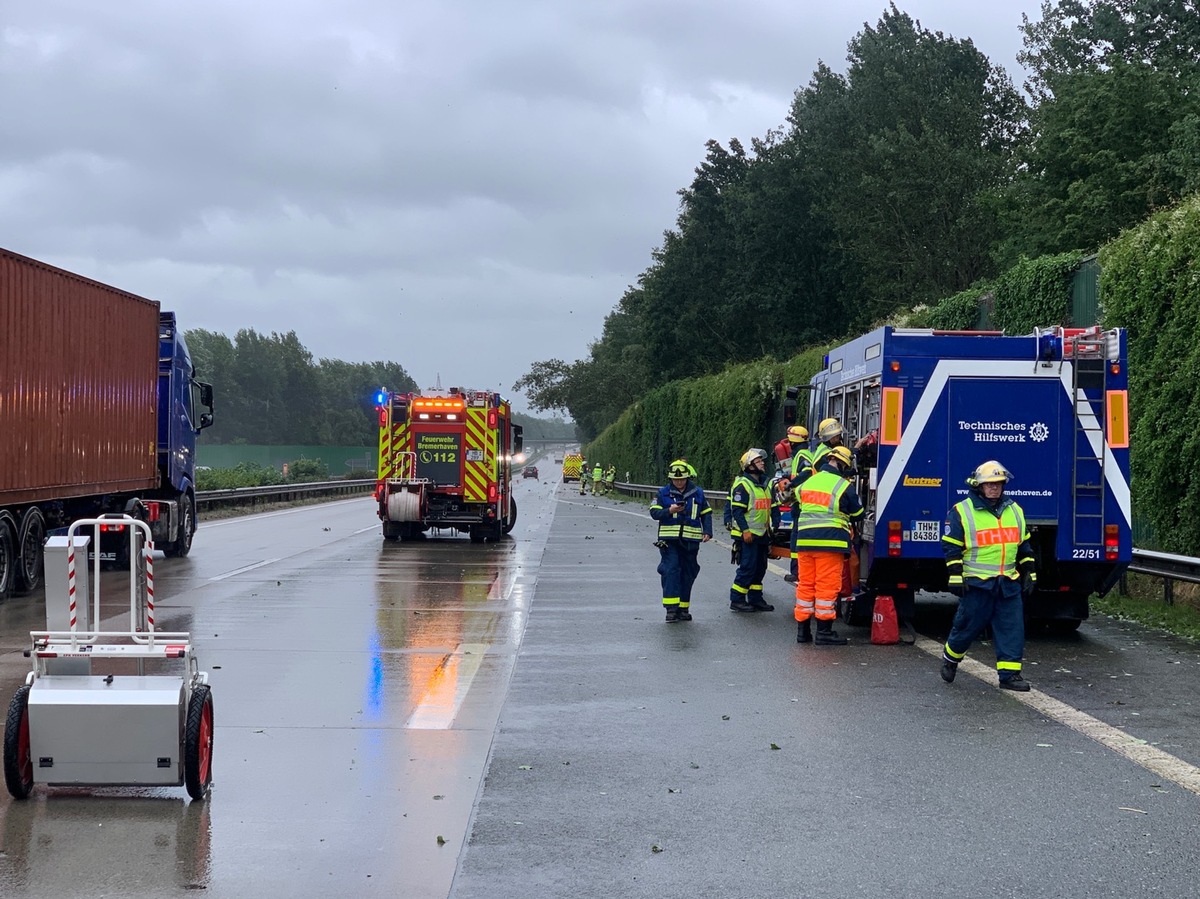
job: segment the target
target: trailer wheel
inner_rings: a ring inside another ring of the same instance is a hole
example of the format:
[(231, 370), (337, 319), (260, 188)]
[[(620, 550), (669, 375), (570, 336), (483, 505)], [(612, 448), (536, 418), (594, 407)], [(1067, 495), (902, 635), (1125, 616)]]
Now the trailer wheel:
[(5, 727), (3, 754), (4, 773), (7, 788), (12, 796), (20, 801), (29, 797), (33, 784), (33, 771), (28, 714), (28, 699), (31, 687), (27, 684), (21, 686), (14, 695), (9, 707)]
[(18, 563), (16, 569), (15, 591), (20, 594), (30, 593), (40, 587), (43, 579), (44, 553), (44, 545), (46, 537), (45, 519), (40, 509), (36, 507), (31, 507), (23, 514), (18, 532), (17, 551)]
[(835, 606), (838, 620), (849, 626), (862, 627), (868, 626), (871, 622), (874, 600), (873, 595), (864, 593), (852, 598), (843, 596), (837, 597)]
[(517, 506), (515, 498), (510, 496), (510, 507), (508, 521), (503, 527), (503, 534), (508, 535), (513, 529), (517, 520)]
[(14, 521), (9, 513), (5, 511), (0, 513), (0, 601), (4, 601), (12, 594), (15, 583), (17, 565), (16, 540), (17, 531)]
[(195, 800), (202, 800), (207, 796), (212, 782), (213, 708), (210, 688), (206, 685), (199, 685), (193, 689), (189, 703), (185, 727), (183, 753), (185, 784), (189, 796)]
[(196, 519), (193, 499), (189, 494), (181, 499), (181, 517), (179, 538), (175, 541), (164, 545), (163, 550), (165, 556), (169, 558), (179, 558), (186, 557), (190, 551), (196, 527)]

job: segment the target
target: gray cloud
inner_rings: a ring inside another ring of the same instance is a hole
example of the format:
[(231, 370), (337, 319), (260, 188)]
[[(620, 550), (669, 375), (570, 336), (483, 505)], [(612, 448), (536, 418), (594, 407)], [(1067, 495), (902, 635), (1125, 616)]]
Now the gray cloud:
[[(698, 0), (618, 0), (606, 3), (346, 0), (211, 2), (17, 0), (0, 30), (0, 245), (161, 300), (188, 327), (295, 332), (317, 357), (397, 360), (418, 380), (509, 387), (536, 359), (583, 357), (627, 285), (648, 265), (709, 138), (749, 140), (783, 124), (793, 92), (806, 83), (819, 59), (841, 68), (848, 39), (886, 8), (883, 1), (824, 4), (758, 0), (735, 4)], [(1037, 13), (1037, 0), (969, 4), (948, 0), (904, 4), (926, 27), (972, 39), (995, 62), (1014, 70), (1021, 11)]]

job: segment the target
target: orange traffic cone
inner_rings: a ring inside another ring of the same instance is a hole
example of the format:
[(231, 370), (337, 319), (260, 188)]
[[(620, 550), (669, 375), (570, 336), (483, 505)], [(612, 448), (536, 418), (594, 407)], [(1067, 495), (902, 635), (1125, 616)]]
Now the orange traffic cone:
[(899, 643), (899, 626), (893, 597), (885, 595), (875, 597), (872, 616), (871, 644), (887, 645)]

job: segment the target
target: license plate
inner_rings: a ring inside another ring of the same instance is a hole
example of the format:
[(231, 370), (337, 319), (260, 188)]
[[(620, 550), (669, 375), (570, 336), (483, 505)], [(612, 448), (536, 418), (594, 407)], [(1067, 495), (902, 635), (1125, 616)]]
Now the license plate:
[(909, 539), (915, 542), (937, 542), (940, 538), (940, 521), (914, 521), (912, 524), (911, 535)]

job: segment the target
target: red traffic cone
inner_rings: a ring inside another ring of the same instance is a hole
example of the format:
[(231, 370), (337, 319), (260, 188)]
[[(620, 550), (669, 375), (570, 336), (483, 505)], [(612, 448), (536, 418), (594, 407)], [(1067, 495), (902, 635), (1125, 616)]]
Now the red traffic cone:
[(875, 598), (872, 615), (871, 644), (887, 645), (899, 643), (899, 626), (893, 596), (881, 595)]

